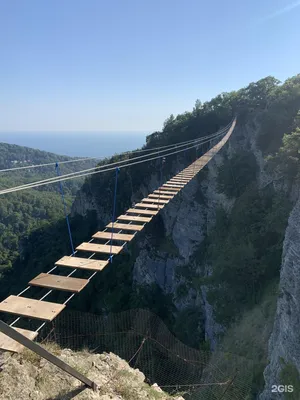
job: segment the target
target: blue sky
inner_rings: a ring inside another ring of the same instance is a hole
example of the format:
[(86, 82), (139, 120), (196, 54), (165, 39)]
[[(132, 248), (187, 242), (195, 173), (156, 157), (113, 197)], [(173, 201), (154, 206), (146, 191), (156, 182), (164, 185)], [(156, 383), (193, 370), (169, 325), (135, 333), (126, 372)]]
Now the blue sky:
[(25, 0), (0, 0), (0, 48), (1, 52), (0, 73), (0, 131), (55, 131), (70, 130), (87, 131), (130, 130), (151, 131), (161, 129), (163, 122), (171, 113), (176, 114), (192, 109), (196, 99), (208, 100), (221, 92), (235, 90), (268, 75), (272, 75), (283, 80), (300, 72), (299, 38), (300, 1), (280, 0), (209, 0)]

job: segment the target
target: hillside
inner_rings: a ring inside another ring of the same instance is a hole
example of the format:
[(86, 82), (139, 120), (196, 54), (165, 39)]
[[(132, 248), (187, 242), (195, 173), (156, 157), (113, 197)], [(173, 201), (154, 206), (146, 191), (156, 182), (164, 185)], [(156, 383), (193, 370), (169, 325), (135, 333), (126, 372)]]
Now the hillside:
[[(149, 148), (206, 135), (229, 123), (233, 115), (237, 115), (238, 123), (229, 143), (189, 185), (160, 214), (114, 263), (103, 270), (82, 293), (71, 301), (67, 307), (103, 315), (133, 308), (147, 308), (162, 318), (169, 328), (181, 341), (195, 348), (211, 350), (211, 361), (224, 371), (231, 366), (230, 357), (215, 361), (213, 349), (221, 349), (226, 353), (235, 353), (249, 360), (249, 374), (253, 375), (251, 391), (246, 399), (269, 398), (270, 387), (274, 382), (298, 385), (300, 368), (299, 343), (296, 332), (300, 329), (297, 311), (300, 305), (298, 264), (299, 232), (299, 160), (300, 138), (299, 130), (300, 90), (300, 74), (281, 84), (274, 77), (267, 77), (235, 92), (223, 93), (205, 104), (197, 101), (193, 110), (166, 120), (162, 131), (148, 136), (145, 147)], [(57, 259), (69, 252), (66, 232), (62, 220), (33, 232), (24, 243), (21, 258), (17, 259), (12, 268), (3, 275), (0, 291), (1, 298), (22, 289), (28, 280), (41, 271), (47, 271)], [(95, 175), (87, 179), (77, 195), (72, 207), (71, 227), (76, 244), (84, 241), (111, 219), (114, 178), (113, 173), (103, 174), (101, 180)], [(159, 186), (161, 165), (158, 161), (121, 170), (117, 198), (117, 215)], [(163, 168), (163, 181), (195, 159), (195, 149), (169, 158)]]
[[(5, 268), (10, 268), (22, 251), (22, 241), (37, 229), (45, 226), (49, 226), (59, 220), (63, 217), (63, 210), (62, 201), (60, 196), (58, 184), (52, 184), (41, 188), (8, 195), (1, 197), (0, 206), (0, 276)], [(72, 157), (62, 156), (26, 147), (4, 143), (0, 143), (0, 170), (28, 166), (38, 164), (54, 163), (62, 161), (72, 160)], [(55, 165), (40, 168), (36, 168), (13, 171), (0, 172), (0, 184), (1, 188), (7, 188), (18, 185), (51, 177), (56, 175)], [(77, 191), (83, 183), (83, 179), (76, 179), (65, 183), (64, 187), (67, 205), (69, 209), (75, 197)], [(80, 162), (63, 164), (60, 165), (61, 173), (67, 173), (76, 171), (80, 169), (93, 167), (95, 164), (95, 160), (88, 160)]]

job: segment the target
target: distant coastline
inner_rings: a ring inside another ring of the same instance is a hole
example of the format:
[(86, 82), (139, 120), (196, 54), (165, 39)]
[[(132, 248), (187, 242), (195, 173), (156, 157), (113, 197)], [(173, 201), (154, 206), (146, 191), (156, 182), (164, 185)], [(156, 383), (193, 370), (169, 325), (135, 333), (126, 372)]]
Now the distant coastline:
[(61, 155), (65, 155), (73, 157), (101, 157), (139, 148), (145, 144), (146, 136), (152, 132), (103, 132), (98, 132), (11, 132), (0, 132), (0, 142), (25, 146), (54, 153)]

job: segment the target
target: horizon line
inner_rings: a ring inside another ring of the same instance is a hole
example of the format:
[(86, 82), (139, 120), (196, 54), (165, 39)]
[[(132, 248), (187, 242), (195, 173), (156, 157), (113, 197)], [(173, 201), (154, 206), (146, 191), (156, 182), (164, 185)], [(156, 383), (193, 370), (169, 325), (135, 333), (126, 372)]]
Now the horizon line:
[(0, 130), (0, 134), (3, 133), (55, 133), (53, 132), (62, 133), (108, 133), (114, 132), (135, 133), (142, 133), (155, 132), (155, 130)]

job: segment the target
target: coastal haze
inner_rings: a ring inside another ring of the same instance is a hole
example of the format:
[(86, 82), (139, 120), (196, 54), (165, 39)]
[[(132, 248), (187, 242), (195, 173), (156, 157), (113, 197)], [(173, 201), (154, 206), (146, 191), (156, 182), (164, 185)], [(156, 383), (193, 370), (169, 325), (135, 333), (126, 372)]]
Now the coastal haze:
[(98, 132), (0, 132), (0, 142), (29, 147), (53, 153), (74, 157), (104, 157), (123, 152), (137, 149), (145, 144), (146, 136), (151, 132), (119, 132), (103, 132)]

